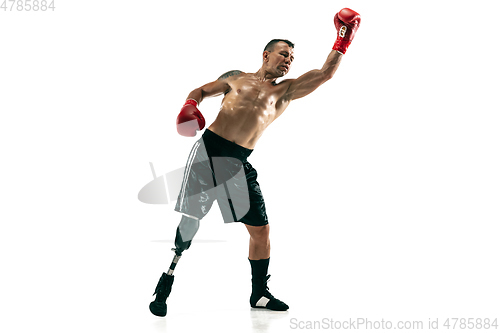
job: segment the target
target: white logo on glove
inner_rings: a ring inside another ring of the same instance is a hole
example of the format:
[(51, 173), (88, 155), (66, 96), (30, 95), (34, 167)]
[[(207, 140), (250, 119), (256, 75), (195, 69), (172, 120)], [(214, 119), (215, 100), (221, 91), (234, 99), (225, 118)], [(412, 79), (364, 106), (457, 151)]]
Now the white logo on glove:
[(347, 28), (346, 26), (342, 26), (339, 31), (339, 36), (343, 38), (345, 37), (345, 33), (347, 32)]

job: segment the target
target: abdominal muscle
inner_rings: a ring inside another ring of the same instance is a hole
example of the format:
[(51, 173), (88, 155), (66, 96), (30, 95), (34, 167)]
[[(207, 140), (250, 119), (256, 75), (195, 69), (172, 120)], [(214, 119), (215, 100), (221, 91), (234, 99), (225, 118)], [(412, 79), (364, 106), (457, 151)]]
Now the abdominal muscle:
[[(231, 90), (225, 96), (222, 102), (221, 108), (215, 121), (209, 126), (209, 130), (226, 139), (239, 145), (249, 149), (253, 149), (266, 128), (277, 118), (278, 114), (276, 107), (277, 102), (287, 89), (287, 84), (281, 84), (275, 85), (268, 82), (262, 82), (256, 79), (254, 74), (243, 74), (230, 83)], [(284, 106), (280, 104), (280, 112), (284, 111)]]
[(215, 121), (209, 126), (209, 130), (226, 139), (239, 145), (249, 149), (253, 149), (263, 132), (272, 121), (269, 113), (256, 110), (239, 108), (227, 109), (221, 108), (221, 109)]
[(224, 138), (248, 149), (253, 149), (266, 128), (276, 118), (276, 110), (273, 96), (266, 95), (264, 99), (253, 99), (243, 98), (239, 95), (234, 93), (229, 93), (224, 99), (219, 113), (215, 121), (209, 126), (209, 130)]

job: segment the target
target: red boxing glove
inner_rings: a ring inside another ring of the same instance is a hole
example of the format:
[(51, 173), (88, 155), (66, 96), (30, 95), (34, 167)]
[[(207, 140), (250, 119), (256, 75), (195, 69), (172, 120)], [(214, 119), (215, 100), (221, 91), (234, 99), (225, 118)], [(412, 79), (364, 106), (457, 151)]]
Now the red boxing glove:
[(205, 128), (205, 120), (203, 116), (197, 107), (197, 102), (192, 99), (188, 99), (182, 108), (177, 118), (176, 125), (177, 123), (177, 130), (180, 135), (192, 137), (196, 136), (196, 131)]
[(352, 41), (361, 21), (360, 14), (348, 8), (345, 8), (335, 15), (334, 19), (334, 23), (338, 32), (337, 39), (333, 47), (333, 50), (336, 50), (344, 54)]

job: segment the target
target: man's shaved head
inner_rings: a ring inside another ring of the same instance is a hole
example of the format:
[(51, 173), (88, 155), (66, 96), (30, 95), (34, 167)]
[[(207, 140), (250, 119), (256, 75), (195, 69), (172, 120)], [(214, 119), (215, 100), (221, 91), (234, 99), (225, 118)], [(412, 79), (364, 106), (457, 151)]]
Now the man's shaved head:
[(273, 52), (271, 51), (273, 51), (276, 44), (280, 42), (284, 42), (288, 44), (291, 48), (294, 48), (294, 44), (288, 40), (284, 39), (273, 39), (267, 44), (264, 50), (265, 51)]

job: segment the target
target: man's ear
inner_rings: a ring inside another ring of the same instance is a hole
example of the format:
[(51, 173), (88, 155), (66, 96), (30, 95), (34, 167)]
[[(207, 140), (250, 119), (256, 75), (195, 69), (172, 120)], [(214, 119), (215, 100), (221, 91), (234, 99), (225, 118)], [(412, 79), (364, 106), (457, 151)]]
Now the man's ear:
[(267, 51), (264, 51), (263, 54), (263, 60), (264, 62), (268, 62), (269, 60), (269, 56), (271, 52)]

